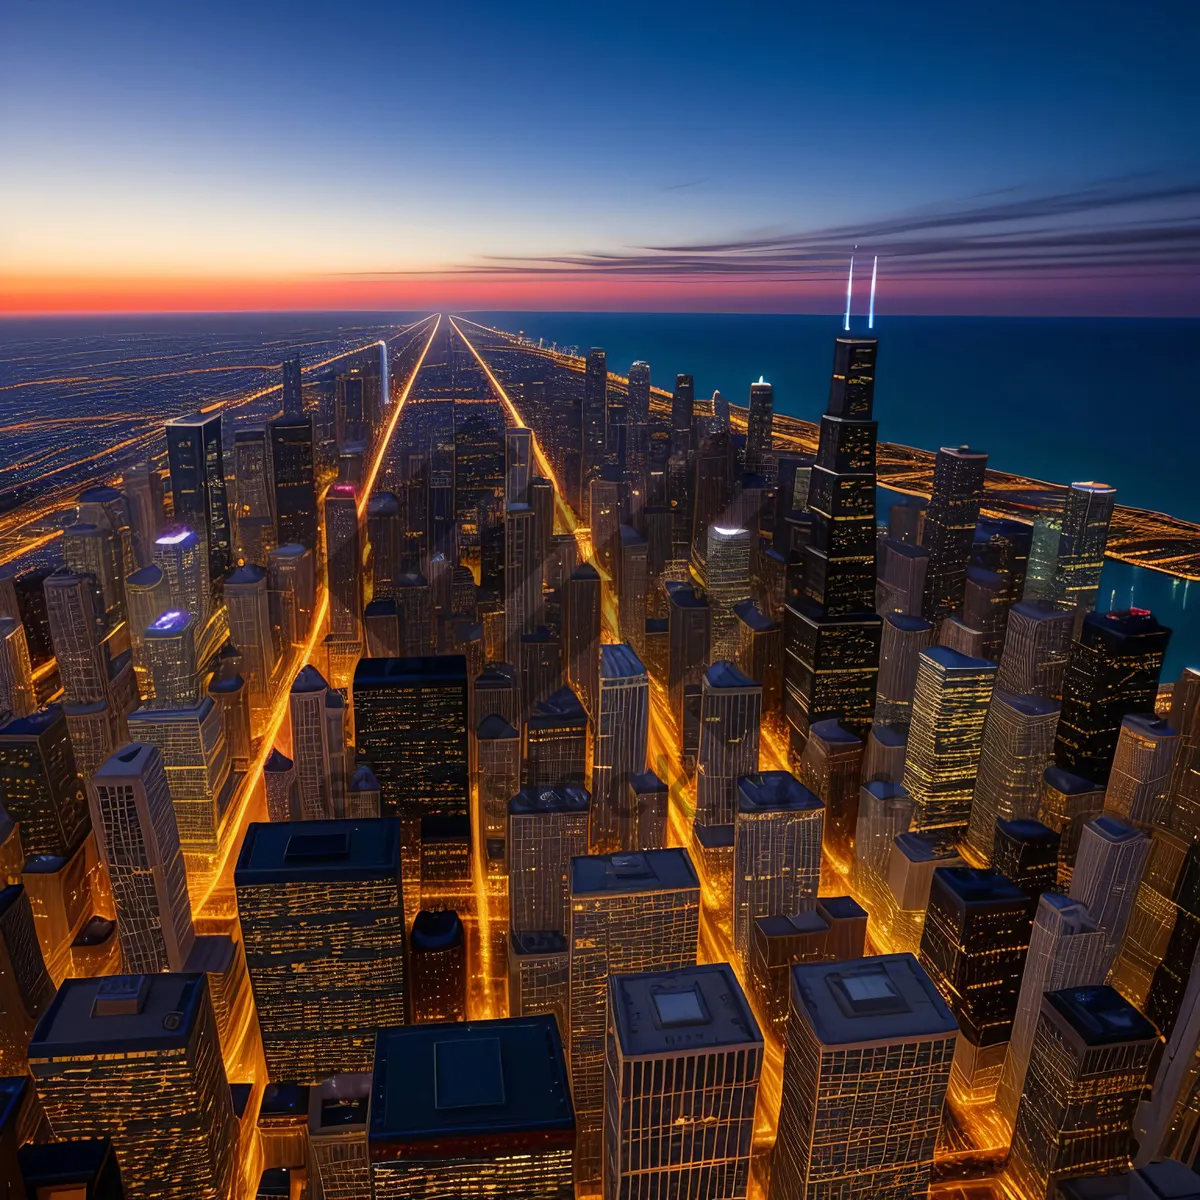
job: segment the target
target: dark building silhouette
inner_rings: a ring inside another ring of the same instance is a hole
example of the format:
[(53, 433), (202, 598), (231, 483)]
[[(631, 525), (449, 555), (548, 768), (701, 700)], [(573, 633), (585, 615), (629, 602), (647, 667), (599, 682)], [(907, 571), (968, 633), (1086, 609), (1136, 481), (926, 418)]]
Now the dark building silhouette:
[(311, 419), (298, 414), (285, 416), (271, 422), (269, 428), (271, 475), (278, 546), (298, 544), (315, 551), (317, 547), (317, 514), (313, 426)]
[(524, 725), (523, 774), (525, 786), (534, 788), (545, 786), (571, 785), (584, 786), (587, 776), (586, 770), (588, 721), (587, 714), (574, 691), (569, 687), (563, 687), (536, 705)]
[(465, 937), (462, 923), (455, 911), (447, 909), (434, 911), (424, 910), (418, 913), (411, 930), (410, 983), (411, 1010), (413, 1022), (426, 1023), (465, 1021), (467, 1014), (467, 966)]
[(922, 545), (929, 553), (921, 615), (937, 624), (962, 607), (969, 562), (983, 494), (988, 456), (965, 447), (942, 447), (936, 456), (931, 498), (924, 522)]
[(166, 426), (167, 446), (172, 488), (175, 521), (195, 529), (205, 539), (210, 577), (214, 582), (224, 577), (232, 565), (231, 529), (223, 461), (221, 413), (197, 413), (170, 421)]
[(598, 572), (590, 563), (583, 563), (573, 571), (567, 586), (565, 637), (567, 677), (593, 719), (597, 717), (599, 694), (599, 657), (601, 614), (601, 581)]
[(992, 858), (992, 866), (997, 872), (1006, 877), (1034, 900), (1044, 892), (1054, 890), (1057, 881), (1060, 835), (1039, 822), (1029, 818), (1018, 818), (1011, 820), (998, 819), (995, 824)]

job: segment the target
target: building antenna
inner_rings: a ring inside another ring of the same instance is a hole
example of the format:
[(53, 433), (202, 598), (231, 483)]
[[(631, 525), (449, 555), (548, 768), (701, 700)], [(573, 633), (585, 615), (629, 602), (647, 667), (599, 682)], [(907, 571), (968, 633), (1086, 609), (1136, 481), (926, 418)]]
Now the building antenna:
[(850, 261), (847, 287), (846, 306), (844, 321), (844, 330), (848, 332), (850, 328), (850, 316), (852, 288), (854, 257), (852, 253)]
[(869, 330), (873, 329), (874, 313), (874, 308), (876, 288), (878, 258), (877, 254), (874, 258), (871, 282), (868, 327)]

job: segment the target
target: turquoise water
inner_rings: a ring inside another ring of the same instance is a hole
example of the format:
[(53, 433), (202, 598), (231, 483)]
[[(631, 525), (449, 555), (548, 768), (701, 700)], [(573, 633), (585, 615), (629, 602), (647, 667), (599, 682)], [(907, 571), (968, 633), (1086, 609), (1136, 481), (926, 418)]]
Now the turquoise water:
[[(876, 393), (880, 438), (930, 449), (967, 443), (989, 453), (993, 467), (1052, 481), (1099, 478), (1117, 487), (1119, 501), (1200, 522), (1200, 497), (1194, 460), (1200, 441), (1200, 398), (1195, 369), (1200, 355), (1200, 321), (882, 317), (874, 329), (880, 340)], [(605, 347), (610, 369), (622, 373), (638, 358), (651, 364), (653, 383), (670, 389), (676, 372), (693, 373), (698, 396), (719, 388), (730, 401), (746, 404), (750, 382), (762, 375), (775, 386), (776, 411), (816, 421), (825, 405), (837, 318), (807, 316), (682, 314), (474, 313), (475, 320), (567, 345)], [(1147, 606), (1174, 632), (1163, 677), (1171, 680), (1185, 665), (1200, 665), (1200, 590), (1164, 574), (1109, 561), (1102, 580), (1100, 608)]]

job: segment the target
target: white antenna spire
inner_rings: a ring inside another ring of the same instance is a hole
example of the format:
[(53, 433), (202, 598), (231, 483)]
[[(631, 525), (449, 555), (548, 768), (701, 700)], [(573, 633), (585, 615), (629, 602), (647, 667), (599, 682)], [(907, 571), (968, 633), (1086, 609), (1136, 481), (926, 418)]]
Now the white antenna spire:
[(849, 332), (850, 326), (850, 317), (852, 289), (854, 257), (852, 253), (850, 262), (847, 287), (846, 306), (844, 321), (844, 330)]
[(874, 256), (871, 283), (868, 328), (869, 330), (873, 329), (874, 311), (877, 273), (878, 255)]

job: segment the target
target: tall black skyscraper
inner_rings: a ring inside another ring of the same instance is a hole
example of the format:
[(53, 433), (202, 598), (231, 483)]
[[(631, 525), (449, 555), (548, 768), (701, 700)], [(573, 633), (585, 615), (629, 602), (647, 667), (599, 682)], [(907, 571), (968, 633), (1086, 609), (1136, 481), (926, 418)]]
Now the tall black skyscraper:
[(284, 360), (282, 364), (283, 388), (283, 412), (285, 416), (302, 416), (303, 408), (301, 362), (299, 354), (291, 358)]
[(692, 440), (692, 426), (694, 406), (694, 383), (692, 375), (678, 374), (672, 400), (671, 430), (672, 434), (672, 452), (686, 454), (690, 451)]
[(635, 488), (640, 484), (644, 488), (649, 469), (651, 372), (648, 363), (637, 361), (630, 366), (628, 380), (626, 422), (626, 464)]
[(873, 716), (881, 623), (874, 611), (875, 573), (875, 487), (877, 423), (872, 418), (877, 338), (844, 334), (837, 337), (828, 409), (821, 422), (818, 458), (812, 470), (808, 507), (813, 517), (812, 543), (804, 547), (802, 591), (787, 603), (786, 618), (785, 705), (794, 753), (801, 752), (811, 724), (835, 717), (865, 738)]
[(232, 564), (231, 532), (224, 472), (220, 413), (196, 413), (170, 421), (166, 427), (168, 456), (172, 486), (175, 520), (192, 528), (205, 537), (210, 577), (214, 581), (224, 577)]
[(317, 544), (317, 513), (315, 481), (313, 427), (311, 417), (286, 415), (271, 422), (269, 429), (271, 466), (277, 541), (278, 545), (299, 544), (315, 552)]
[(982, 499), (988, 456), (965, 447), (940, 449), (936, 457), (931, 500), (926, 514), (922, 543), (929, 552), (922, 616), (936, 622), (952, 614), (962, 606), (968, 566)]
[[(587, 354), (582, 415), (583, 434), (582, 455), (582, 485), (581, 498), (585, 508), (590, 510), (589, 489), (590, 480), (606, 460), (607, 436), (607, 370), (605, 350), (593, 347)], [(590, 522), (590, 512), (584, 512), (585, 520)]]
[(772, 453), (773, 409), (773, 386), (760, 377), (759, 381), (751, 385), (749, 403), (746, 452), (746, 471), (767, 475), (765, 459)]

